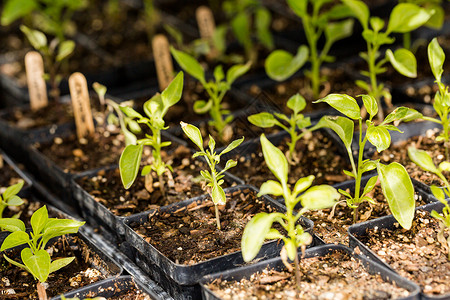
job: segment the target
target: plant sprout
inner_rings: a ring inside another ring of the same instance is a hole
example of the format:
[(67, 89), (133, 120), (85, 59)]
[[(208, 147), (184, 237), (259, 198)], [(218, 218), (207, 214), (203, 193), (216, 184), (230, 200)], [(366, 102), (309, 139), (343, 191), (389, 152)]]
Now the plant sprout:
[[(288, 4), (295, 14), (301, 18), (308, 45), (301, 45), (298, 50), (295, 56), (284, 50), (276, 50), (270, 54), (266, 60), (265, 65), (266, 72), (270, 78), (279, 81), (285, 80), (291, 76), (296, 72), (307, 62), (311, 62), (311, 69), (304, 74), (310, 79), (313, 98), (318, 99), (320, 91), (320, 85), (327, 79), (320, 77), (320, 68), (323, 63), (333, 61), (335, 57), (329, 56), (329, 51), (334, 43), (351, 35), (353, 30), (353, 20), (349, 19), (336, 22), (331, 22), (333, 21), (349, 17), (351, 13), (348, 8), (341, 4), (332, 5), (330, 0), (309, 1), (307, 0), (287, 0)], [(325, 43), (322, 49), (319, 49), (319, 41), (323, 35), (325, 38)], [(331, 6), (330, 10), (324, 11), (324, 5)], [(307, 8), (311, 5), (312, 11)]]
[(210, 135), (209, 138), (208, 149), (205, 150), (203, 146), (203, 139), (199, 129), (193, 125), (182, 122), (180, 122), (182, 130), (188, 137), (200, 150), (193, 155), (193, 158), (203, 156), (211, 170), (202, 170), (201, 175), (205, 180), (215, 207), (215, 211), (217, 227), (220, 231), (221, 227), (218, 205), (226, 205), (226, 194), (221, 186), (224, 182), (223, 177), (224, 177), (223, 173), (233, 167), (237, 165), (236, 161), (231, 159), (227, 161), (225, 167), (219, 172), (216, 168), (220, 161), (220, 156), (231, 151), (237, 147), (243, 142), (244, 138), (239, 139), (232, 142), (219, 154), (215, 152), (215, 141)]
[(68, 219), (49, 218), (46, 206), (44, 206), (33, 213), (30, 220), (32, 228), (32, 232), (28, 235), (25, 225), (21, 220), (12, 218), (6, 218), (0, 219), (0, 228), (12, 232), (4, 240), (1, 246), (0, 251), (2, 251), (25, 244), (29, 246), (21, 251), (21, 257), (22, 263), (14, 261), (4, 254), (4, 258), (13, 265), (23, 269), (32, 274), (34, 278), (38, 280), (37, 288), (39, 299), (47, 299), (45, 288), (43, 284), (47, 281), (49, 274), (55, 272), (71, 263), (76, 257), (61, 258), (56, 260), (52, 260), (49, 253), (45, 249), (47, 244), (51, 238), (78, 232), (79, 227), (86, 223)]
[(366, 42), (367, 46), (367, 51), (359, 54), (367, 63), (368, 67), (368, 71), (361, 71), (361, 75), (368, 78), (369, 82), (357, 80), (356, 84), (363, 89), (372, 97), (376, 99), (379, 108), (377, 117), (380, 122), (385, 118), (381, 106), (381, 97), (383, 96), (387, 99), (392, 99), (389, 90), (385, 88), (384, 84), (377, 82), (377, 75), (386, 72), (385, 63), (390, 62), (394, 68), (401, 74), (407, 77), (413, 78), (417, 77), (417, 64), (416, 59), (413, 53), (405, 48), (401, 48), (394, 51), (387, 49), (384, 57), (380, 52), (380, 48), (386, 45), (392, 44), (396, 40), (392, 36), (393, 33), (406, 33), (414, 30), (426, 23), (429, 19), (431, 15), (428, 11), (412, 3), (399, 3), (393, 9), (390, 15), (388, 24), (386, 29), (384, 20), (380, 18), (371, 16), (368, 6), (362, 0), (342, 0), (352, 11), (363, 27), (363, 31), (362, 36)]
[[(415, 115), (416, 111), (405, 107), (399, 107), (387, 116), (379, 125), (375, 125), (373, 118), (377, 115), (378, 107), (376, 99), (369, 95), (362, 95), (363, 104), (370, 117), (366, 122), (367, 129), (364, 136), (362, 128), (363, 124), (361, 110), (357, 102), (353, 97), (343, 94), (331, 94), (314, 102), (325, 102), (346, 116), (323, 116), (316, 126), (330, 128), (336, 133), (345, 145), (352, 167), (351, 171), (344, 170), (345, 174), (355, 179), (355, 188), (353, 196), (344, 190), (338, 191), (345, 196), (348, 207), (353, 208), (353, 223), (358, 221), (358, 210), (361, 203), (367, 201), (372, 204), (377, 204), (368, 194), (372, 191), (379, 178), (383, 193), (387, 201), (392, 214), (402, 227), (406, 229), (411, 228), (415, 208), (414, 189), (410, 178), (405, 168), (400, 164), (395, 162), (385, 166), (377, 160), (363, 160), (365, 146), (367, 142), (375, 146), (378, 152), (382, 152), (390, 146), (391, 142), (390, 131), (400, 131), (397, 127), (389, 123), (402, 120), (409, 120), (409, 117)], [(354, 124), (353, 120), (357, 120), (360, 128), (357, 142), (358, 158), (356, 164), (353, 156), (351, 147), (354, 134)], [(361, 180), (364, 173), (376, 169), (379, 175), (371, 176), (361, 193)]]
[(199, 100), (194, 103), (194, 112), (201, 114), (209, 112), (212, 119), (209, 123), (210, 125), (214, 126), (218, 137), (222, 137), (226, 125), (232, 121), (233, 117), (232, 115), (228, 115), (225, 117), (224, 115), (229, 114), (229, 111), (222, 109), (222, 101), (226, 93), (230, 89), (233, 82), (248, 71), (250, 67), (250, 63), (243, 65), (235, 65), (230, 68), (225, 75), (221, 65), (217, 66), (214, 71), (214, 81), (206, 81), (205, 73), (201, 65), (191, 56), (183, 52), (171, 47), (171, 52), (173, 56), (182, 69), (184, 70), (201, 83), (207, 93), (209, 98), (207, 101), (203, 100)]
[(24, 181), (20, 180), (19, 182), (7, 188), (0, 197), (0, 219), (4, 218), (3, 217), (3, 213), (6, 207), (11, 206), (19, 206), (23, 204), (24, 203), (22, 199), (17, 195), (20, 191), (24, 185)]
[(120, 109), (129, 117), (136, 120), (138, 123), (147, 125), (152, 134), (146, 134), (146, 137), (142, 139), (136, 139), (136, 143), (126, 146), (120, 157), (119, 166), (121, 178), (123, 185), (126, 189), (130, 188), (137, 176), (139, 169), (143, 150), (146, 145), (151, 146), (153, 150), (152, 153), (153, 161), (151, 165), (144, 166), (141, 172), (141, 176), (146, 176), (146, 179), (151, 176), (151, 171), (155, 171), (159, 179), (161, 193), (165, 196), (165, 191), (163, 175), (166, 171), (172, 171), (171, 166), (163, 162), (161, 155), (161, 149), (170, 145), (168, 141), (162, 142), (161, 137), (161, 131), (167, 129), (163, 119), (169, 108), (177, 103), (181, 98), (183, 86), (183, 72), (179, 72), (178, 74), (164, 91), (160, 94), (158, 93), (149, 100), (144, 103), (144, 111), (147, 116), (146, 118), (132, 108), (125, 106), (120, 106)]
[[(301, 216), (306, 212), (310, 210), (318, 210), (332, 207), (340, 197), (340, 194), (332, 187), (328, 185), (322, 185), (310, 187), (315, 177), (312, 175), (299, 179), (292, 190), (288, 185), (288, 163), (286, 158), (283, 153), (268, 140), (263, 133), (261, 136), (261, 143), (265, 160), (269, 169), (279, 181), (269, 180), (262, 184), (258, 196), (269, 194), (276, 196), (283, 196), (286, 206), (286, 211), (284, 214), (280, 212), (274, 212), (270, 213), (262, 212), (256, 215), (249, 221), (244, 230), (241, 243), (242, 254), (245, 262), (249, 262), (255, 258), (266, 239), (282, 239), (284, 243), (284, 247), (290, 260), (294, 262), (295, 274), (297, 286), (300, 287), (300, 273), (297, 248), (301, 247), (303, 249), (312, 242), (312, 237), (310, 233), (304, 231), (303, 227), (298, 222)], [(286, 237), (276, 229), (272, 227), (275, 222), (279, 223), (287, 233)], [(294, 208), (299, 202), (303, 206), (298, 213), (294, 214)]]

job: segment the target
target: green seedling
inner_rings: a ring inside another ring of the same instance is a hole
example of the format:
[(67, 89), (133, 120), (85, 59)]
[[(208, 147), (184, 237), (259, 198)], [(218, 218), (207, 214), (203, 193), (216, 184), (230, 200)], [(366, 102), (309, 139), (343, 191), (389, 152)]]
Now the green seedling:
[[(306, 0), (287, 0), (288, 4), (295, 14), (301, 18), (308, 45), (301, 45), (294, 56), (288, 52), (283, 50), (276, 50), (270, 54), (266, 60), (265, 65), (266, 72), (270, 78), (279, 81), (285, 80), (291, 76), (296, 72), (308, 61), (311, 65), (311, 69), (305, 73), (310, 80), (313, 97), (317, 99), (320, 93), (320, 86), (327, 79), (320, 76), (320, 71), (321, 65), (325, 62), (332, 62), (335, 58), (329, 55), (329, 51), (334, 43), (351, 35), (353, 30), (353, 20), (344, 18), (351, 16), (351, 12), (347, 7), (342, 4), (332, 4), (333, 1), (329, 0), (310, 1)], [(319, 41), (323, 35), (325, 39), (325, 43), (322, 49), (319, 49)], [(323, 10), (325, 6), (331, 8), (327, 10)], [(342, 22), (337, 20), (345, 19)]]
[(255, 32), (257, 41), (267, 49), (272, 50), (274, 46), (273, 38), (270, 31), (270, 27), (272, 18), (268, 9), (264, 7), (259, 0), (228, 0), (223, 2), (223, 9), (228, 17), (231, 18), (230, 23), (232, 31), (237, 40), (244, 48), (247, 60), (255, 64), (257, 60), (258, 53), (256, 45), (252, 42), (252, 33)]
[[(387, 201), (392, 214), (403, 228), (407, 229), (411, 228), (415, 208), (414, 189), (410, 178), (405, 168), (400, 164), (395, 162), (385, 166), (377, 160), (363, 160), (365, 146), (368, 141), (375, 147), (379, 153), (390, 147), (391, 141), (390, 131), (400, 131), (397, 127), (391, 124), (392, 122), (406, 121), (412, 118), (418, 112), (405, 107), (399, 107), (391, 113), (377, 126), (372, 119), (377, 115), (378, 107), (376, 99), (369, 95), (362, 95), (363, 104), (370, 117), (366, 121), (367, 131), (363, 135), (363, 119), (359, 105), (353, 97), (343, 94), (331, 94), (314, 102), (325, 102), (346, 116), (323, 116), (316, 126), (330, 128), (339, 136), (346, 148), (352, 167), (351, 171), (344, 170), (345, 174), (355, 179), (355, 188), (354, 195), (342, 190), (338, 191), (345, 196), (348, 207), (353, 208), (353, 221), (357, 222), (359, 218), (358, 213), (359, 205), (366, 200), (371, 204), (377, 204), (369, 195), (379, 179), (384, 196)], [(357, 142), (358, 158), (356, 164), (351, 150), (354, 133), (354, 120), (359, 122), (359, 136)], [(379, 174), (370, 178), (361, 193), (361, 179), (364, 173), (376, 169)]]
[(47, 281), (49, 274), (55, 272), (71, 263), (76, 257), (71, 257), (52, 260), (49, 254), (45, 249), (50, 239), (67, 234), (77, 233), (80, 226), (86, 223), (68, 219), (49, 218), (46, 206), (44, 206), (33, 213), (30, 220), (32, 229), (32, 233), (28, 234), (24, 223), (20, 220), (12, 218), (6, 218), (0, 219), (0, 228), (12, 232), (4, 240), (1, 246), (0, 251), (4, 251), (11, 248), (25, 244), (28, 246), (21, 251), (21, 263), (14, 261), (4, 254), (4, 258), (11, 264), (23, 269), (32, 274), (34, 278), (38, 280), (37, 288), (39, 299), (47, 299), (45, 288), (43, 284)]
[(165, 197), (165, 191), (163, 175), (166, 171), (172, 171), (171, 166), (163, 162), (161, 155), (161, 149), (170, 145), (168, 141), (162, 142), (161, 137), (161, 131), (168, 129), (165, 125), (164, 118), (169, 108), (176, 104), (181, 98), (183, 86), (183, 72), (179, 72), (178, 74), (164, 91), (160, 94), (158, 93), (149, 100), (145, 102), (143, 108), (147, 117), (143, 116), (130, 107), (124, 106), (120, 106), (120, 108), (126, 116), (137, 121), (137, 123), (144, 124), (150, 129), (151, 134), (146, 134), (146, 137), (142, 139), (135, 138), (136, 143), (127, 145), (120, 157), (119, 166), (122, 183), (126, 189), (130, 188), (137, 176), (139, 169), (144, 146), (151, 146), (153, 161), (151, 165), (144, 166), (140, 174), (147, 177), (151, 176), (151, 171), (155, 171), (159, 178), (160, 190)]
[(205, 73), (201, 65), (191, 56), (172, 47), (171, 48), (171, 52), (180, 67), (201, 83), (207, 93), (209, 98), (207, 101), (203, 100), (199, 100), (194, 103), (194, 110), (196, 113), (203, 114), (209, 112), (212, 119), (208, 123), (214, 127), (218, 137), (222, 137), (226, 125), (232, 121), (233, 117), (229, 111), (222, 109), (222, 101), (226, 93), (230, 89), (233, 82), (248, 71), (250, 67), (250, 63), (243, 65), (235, 65), (230, 68), (225, 75), (221, 65), (217, 66), (214, 71), (214, 80), (206, 81), (205, 77)]
[(381, 47), (394, 43), (395, 39), (391, 34), (410, 32), (425, 24), (429, 19), (431, 15), (427, 10), (411, 3), (400, 3), (395, 6), (390, 14), (389, 21), (386, 28), (384, 19), (371, 16), (368, 6), (362, 1), (358, 0), (342, 0), (352, 11), (363, 27), (363, 31), (362, 35), (367, 45), (367, 51), (359, 54), (367, 63), (368, 67), (368, 71), (361, 71), (361, 75), (368, 78), (369, 82), (357, 79), (356, 84), (367, 92), (368, 94), (376, 99), (379, 108), (377, 117), (380, 122), (385, 118), (381, 106), (381, 97), (384, 97), (387, 102), (391, 97), (389, 90), (385, 88), (384, 84), (377, 82), (377, 75), (387, 72), (386, 71), (385, 63), (390, 62), (394, 69), (406, 77), (417, 78), (417, 62), (413, 53), (405, 48), (401, 48), (394, 51), (387, 49), (383, 57), (380, 51)]
[(57, 38), (54, 39), (49, 43), (45, 34), (40, 31), (31, 29), (22, 24), (20, 28), (27, 38), (30, 43), (43, 57), (45, 66), (48, 71), (45, 75), (51, 87), (50, 94), (54, 99), (56, 101), (58, 101), (60, 92), (58, 87), (62, 78), (60, 74), (58, 74), (62, 63), (68, 59), (75, 49), (75, 42), (71, 40), (61, 40)]
[[(314, 179), (313, 175), (298, 180), (292, 190), (288, 184), (288, 162), (282, 151), (270, 143), (263, 133), (261, 137), (261, 143), (264, 157), (268, 167), (279, 181), (269, 180), (262, 184), (258, 196), (269, 194), (276, 196), (281, 196), (285, 199), (286, 211), (284, 214), (280, 212), (267, 213), (265, 212), (259, 213), (252, 218), (246, 226), (243, 233), (241, 244), (242, 253), (244, 261), (249, 262), (256, 257), (266, 239), (281, 239), (285, 242), (283, 247), (286, 252), (289, 259), (295, 263), (295, 274), (297, 285), (300, 288), (300, 273), (298, 257), (298, 248), (302, 246), (302, 250), (312, 242), (312, 237), (298, 222), (302, 215), (306, 212), (312, 210), (318, 210), (332, 207), (341, 196), (333, 187), (326, 185), (322, 185), (310, 187)], [(272, 227), (275, 222), (279, 223), (287, 233), (286, 237), (276, 229)], [(303, 207), (294, 215), (294, 208), (299, 202)]]
[(110, 99), (105, 98), (106, 93), (107, 89), (104, 85), (99, 84), (98, 82), (94, 82), (93, 87), (99, 98), (100, 103), (102, 107), (106, 106), (107, 110), (107, 116), (106, 120), (108, 124), (118, 125), (121, 129), (121, 131), (125, 138), (125, 142), (126, 146), (133, 144), (136, 144), (137, 140), (136, 135), (142, 133), (142, 131), (137, 121), (136, 121), (131, 117), (128, 116), (120, 109), (120, 105), (127, 106), (131, 106), (134, 101), (129, 101), (118, 103)]
[(450, 262), (450, 236), (445, 240), (444, 234), (445, 228), (450, 229), (450, 207), (446, 198), (446, 197), (450, 197), (450, 185), (447, 179), (442, 173), (442, 171), (450, 171), (450, 163), (446, 161), (440, 163), (437, 168), (432, 159), (426, 151), (417, 149), (414, 147), (408, 147), (408, 156), (414, 163), (424, 170), (432, 173), (436, 175), (445, 183), (443, 188), (433, 185), (431, 187), (432, 194), (444, 205), (441, 216), (436, 210), (431, 211), (431, 216), (440, 221), (441, 229), (438, 235), (438, 240), (448, 252), (448, 259)]
[(24, 185), (24, 181), (20, 180), (19, 182), (7, 188), (0, 197), (0, 219), (4, 218), (3, 217), (3, 213), (6, 207), (13, 206), (19, 206), (23, 204), (24, 203), (22, 199), (17, 195), (20, 191)]
[(156, 7), (155, 8), (154, 0), (143, 0), (143, 15), (145, 22), (148, 39), (149, 42), (152, 41), (153, 37), (155, 34), (156, 27), (157, 25), (160, 21), (160, 16), (158, 11)]
[(200, 150), (193, 155), (193, 158), (203, 156), (211, 170), (202, 170), (201, 175), (206, 182), (210, 194), (215, 207), (215, 211), (217, 227), (220, 231), (221, 227), (218, 205), (226, 205), (226, 194), (221, 186), (224, 182), (223, 177), (224, 177), (223, 173), (233, 167), (237, 165), (236, 161), (231, 159), (227, 161), (225, 167), (219, 172), (216, 168), (220, 161), (222, 155), (231, 151), (237, 147), (243, 142), (244, 138), (239, 139), (232, 142), (219, 154), (215, 152), (215, 141), (210, 135), (209, 138), (208, 149), (205, 150), (203, 146), (203, 139), (199, 129), (193, 125), (181, 122), (181, 127), (183, 131), (188, 137)]
[[(311, 125), (310, 117), (304, 117), (300, 112), (306, 107), (306, 101), (300, 94), (296, 94), (289, 99), (286, 106), (293, 111), (293, 114), (289, 116), (279, 113), (275, 113), (263, 112), (249, 116), (248, 121), (256, 126), (263, 128), (269, 128), (274, 126), (278, 126), (289, 133), (291, 140), (287, 144), (289, 148), (287, 155), (289, 163), (293, 164), (298, 161), (295, 149), (296, 143), (307, 133), (315, 130), (315, 127), (307, 129), (307, 127)], [(282, 122), (288, 123), (286, 125), (282, 123)], [(297, 131), (301, 129), (301, 132)]]

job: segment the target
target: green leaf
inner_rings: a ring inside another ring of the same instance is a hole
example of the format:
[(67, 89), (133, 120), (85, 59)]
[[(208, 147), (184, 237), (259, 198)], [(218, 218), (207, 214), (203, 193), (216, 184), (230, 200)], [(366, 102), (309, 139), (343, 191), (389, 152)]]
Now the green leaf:
[(369, 21), (372, 28), (375, 32), (378, 32), (383, 29), (385, 24), (384, 20), (378, 17), (371, 17)]
[(223, 168), (222, 172), (229, 170), (231, 168), (235, 167), (237, 165), (237, 161), (231, 159), (229, 160), (228, 160), (226, 164), (224, 170)]
[(248, 62), (244, 65), (241, 64), (232, 66), (227, 72), (226, 77), (227, 83), (231, 86), (232, 83), (238, 78), (245, 74), (250, 69), (251, 63), (252, 62)]
[(276, 177), (280, 182), (282, 184), (286, 184), (288, 175), (288, 163), (286, 157), (280, 149), (276, 147), (266, 138), (263, 133), (260, 138), (261, 143), (264, 157), (267, 165), (270, 170)]
[(386, 198), (392, 213), (395, 218), (403, 228), (410, 230), (414, 216), (415, 204), (414, 193), (414, 189), (409, 175), (404, 167), (398, 163), (394, 162), (386, 166), (382, 164), (378, 164), (378, 172), (383, 193)]
[(256, 29), (256, 35), (259, 41), (263, 44), (265, 48), (270, 49), (274, 49), (274, 43), (273, 38), (271, 32), (271, 28), (272, 18), (270, 13), (268, 9), (262, 7), (257, 9), (255, 13), (255, 21), (254, 21)]
[(338, 116), (325, 116), (321, 118), (316, 126), (320, 127), (326, 127), (332, 129), (340, 138), (343, 142), (347, 150), (351, 152), (351, 146), (353, 137), (354, 127), (354, 122), (349, 119), (344, 117)]
[(424, 9), (414, 4), (410, 3), (400, 3), (395, 6), (390, 15), (388, 27), (386, 31), (388, 33), (392, 32), (403, 33), (409, 32), (418, 28), (426, 23), (430, 17), (430, 14)]
[(371, 118), (372, 117), (376, 115), (377, 115), (378, 109), (377, 101), (376, 100), (373, 96), (369, 95), (362, 95), (362, 99), (365, 107)]
[(293, 261), (294, 260), (296, 255), (297, 255), (297, 247), (294, 241), (290, 239), (284, 239), (284, 246), (285, 248), (289, 259)]
[(8, 187), (2, 195), (4, 200), (6, 201), (13, 196), (17, 195), (20, 191), (22, 188), (24, 184), (24, 182), (25, 181), (21, 180), (19, 182), (13, 185)]
[(187, 123), (181, 122), (180, 122), (182, 130), (195, 145), (203, 152), (204, 152), (203, 141), (201, 133), (199, 129), (193, 125)]
[(0, 218), (0, 229), (3, 230), (12, 232), (21, 231), (25, 232), (26, 229), (25, 226), (24, 222), (18, 219), (14, 218)]
[(63, 258), (57, 259), (51, 262), (49, 272), (50, 274), (70, 264), (75, 258), (76, 257), (66, 257), (68, 258)]
[(222, 155), (231, 151), (237, 147), (244, 141), (244, 137), (243, 137), (240, 139), (235, 140), (228, 145), (220, 154), (221, 155)]
[(30, 240), (29, 236), (26, 232), (22, 231), (15, 231), (8, 235), (4, 240), (1, 246), (0, 251), (3, 251), (20, 245), (25, 244)]
[(30, 221), (33, 231), (34, 235), (40, 234), (46, 225), (48, 220), (48, 213), (47, 208), (44, 204), (44, 206), (35, 211), (31, 217)]
[(314, 186), (310, 188), (300, 197), (302, 206), (307, 209), (312, 210), (318, 210), (328, 208), (333, 206), (340, 197), (340, 193), (333, 187), (328, 185), (317, 185), (319, 186)]
[(376, 147), (378, 152), (382, 152), (383, 151), (389, 147), (391, 142), (391, 138), (389, 132), (385, 127), (381, 126), (370, 126), (367, 131), (366, 135), (369, 142)]
[(47, 39), (44, 33), (41, 32), (36, 30), (33, 30), (29, 28), (24, 25), (20, 25), (20, 30), (23, 32), (34, 49), (39, 50), (43, 49), (47, 47)]
[(21, 255), (22, 261), (27, 268), (34, 277), (38, 279), (42, 283), (46, 281), (50, 272), (50, 268), (51, 260), (50, 256), (47, 251), (43, 250), (43, 249), (36, 251), (34, 256), (30, 248), (26, 248), (22, 250)]
[(195, 58), (181, 51), (176, 50), (175, 48), (171, 47), (170, 50), (173, 56), (182, 69), (201, 82), (202, 84), (205, 83), (205, 76), (204, 71), (201, 65), (199, 64)]
[(367, 182), (365, 186), (362, 194), (363, 196), (370, 192), (375, 186), (378, 179), (378, 176), (372, 176)]
[(212, 194), (211, 192), (212, 200), (215, 205), (225, 205), (226, 203), (226, 198), (224, 190), (219, 186), (218, 185), (214, 185), (212, 189)]
[(249, 20), (245, 11), (241, 11), (231, 20), (230, 24), (234, 34), (239, 43), (245, 47), (250, 41), (251, 37)]
[(305, 190), (310, 187), (315, 178), (315, 176), (313, 175), (309, 175), (309, 176), (298, 179), (295, 185), (292, 193), (293, 195), (297, 195)]
[(338, 192), (344, 196), (350, 199), (353, 197), (346, 191), (341, 189), (338, 189)]
[(279, 196), (283, 195), (283, 189), (280, 183), (277, 182), (273, 180), (268, 180), (261, 185), (260, 190), (257, 196), (260, 197), (260, 196), (270, 194), (270, 195)]
[(306, 106), (306, 102), (305, 98), (298, 93), (290, 97), (290, 98), (287, 102), (287, 107), (294, 111), (295, 115), (296, 114), (303, 110)]
[(18, 267), (23, 269), (27, 271), (28, 272), (30, 272), (28, 268), (24, 265), (17, 262), (9, 258), (4, 254), (3, 257), (11, 264)]
[(262, 113), (255, 114), (248, 117), (248, 121), (254, 125), (263, 128), (268, 128), (272, 127), (277, 124), (277, 120), (276, 119), (271, 113), (265, 112), (260, 112)]
[(281, 81), (285, 80), (291, 76), (301, 68), (305, 64), (308, 59), (309, 51), (307, 46), (303, 45), (298, 48), (297, 54), (294, 56), (288, 52), (283, 50), (276, 50), (271, 53), (267, 58), (265, 62), (265, 69), (268, 76), (272, 79), (277, 81)]
[(272, 213), (270, 214), (263, 212), (254, 216), (247, 224), (244, 230), (241, 241), (241, 245), (242, 255), (245, 262), (249, 262), (255, 258), (259, 252), (263, 244), (266, 237), (270, 231), (272, 225), (276, 218), (282, 218), (284, 214), (278, 213)]
[(198, 100), (194, 102), (193, 108), (194, 112), (198, 114), (202, 114), (206, 113), (211, 110), (211, 109), (213, 105), (213, 101), (211, 99), (207, 101), (207, 102), (203, 100)]
[(139, 113), (137, 112), (132, 108), (128, 106), (121, 106), (123, 105), (119, 106), (120, 110), (127, 116), (131, 118), (143, 119), (142, 118), (144, 117)]
[(438, 30), (442, 28), (445, 18), (445, 13), (444, 9), (439, 5), (441, 4), (432, 4), (429, 6), (424, 8), (431, 16), (430, 18), (425, 24), (427, 27)]
[(399, 73), (407, 77), (412, 78), (417, 78), (417, 62), (415, 57), (413, 53), (406, 49), (402, 48), (397, 50), (393, 53), (389, 48), (386, 52), (386, 55), (393, 66)]
[(437, 38), (433, 38), (433, 39), (429, 44), (427, 49), (428, 53), (428, 57), (430, 66), (434, 76), (438, 82), (441, 82), (441, 79), (443, 71), (443, 66), (445, 58), (445, 54), (438, 41)]
[(434, 185), (430, 187), (432, 193), (438, 200), (442, 202), (445, 201), (445, 196), (444, 192), (441, 188)]
[(351, 172), (347, 170), (343, 170), (343, 173), (348, 176), (354, 178), (355, 178), (355, 175)]
[(348, 37), (352, 35), (353, 27), (353, 23), (354, 23), (352, 19), (348, 19), (343, 21), (339, 22), (328, 23), (326, 27), (325, 28), (325, 35), (327, 40), (333, 43), (337, 41)]
[(166, 88), (161, 94), (162, 104), (163, 102), (164, 108), (165, 109), (167, 109), (172, 106), (176, 104), (181, 98), (183, 89), (184, 79), (184, 75), (182, 71), (177, 74), (177, 75)]
[(363, 164), (361, 168), (361, 171), (362, 173), (370, 171), (374, 169), (376, 169), (377, 165), (378, 164), (374, 161), (367, 161), (363, 162)]
[(302, 18), (306, 16), (307, 14), (307, 8), (308, 0), (287, 0), (287, 2), (289, 6), (294, 12), (296, 15)]
[(445, 219), (444, 217), (440, 215), (437, 211), (433, 210), (431, 210), (433, 211), (429, 214), (433, 217), (438, 220), (444, 221)]
[(5, 4), (2, 11), (1, 16), (1, 26), (7, 26), (16, 20), (20, 18), (28, 15), (34, 10), (38, 7), (38, 3), (34, 0), (8, 0)]
[(352, 119), (356, 120), (361, 118), (360, 108), (357, 103), (357, 102), (353, 97), (343, 94), (330, 94), (325, 97), (315, 101), (313, 103), (325, 102), (343, 114)]
[(59, 62), (63, 60), (73, 53), (74, 50), (76, 45), (74, 41), (70, 40), (65, 40), (59, 45), (58, 49), (58, 53), (55, 60)]
[(440, 163), (438, 167), (440, 171), (445, 171), (449, 172), (450, 170), (450, 162), (446, 161), (444, 161)]
[(424, 170), (427, 171), (431, 172), (435, 174), (439, 172), (430, 156), (426, 151), (417, 149), (414, 147), (409, 147), (408, 150), (408, 155), (411, 160), (417, 165)]
[(119, 166), (122, 183), (125, 189), (130, 188), (137, 176), (139, 170), (144, 144), (140, 144), (138, 145), (128, 145), (124, 150), (121, 155), (119, 162)]
[(407, 117), (409, 110), (408, 108), (404, 107), (398, 107), (392, 112), (388, 115), (382, 123), (382, 125), (393, 122), (399, 120), (403, 119), (403, 118)]
[(5, 204), (8, 206), (19, 206), (23, 204), (24, 202), (21, 198), (15, 195), (5, 201)]
[(51, 218), (47, 223), (43, 231), (43, 235), (42, 237), (44, 246), (52, 237), (63, 236), (61, 235), (70, 234), (77, 233), (80, 227), (86, 223), (83, 221), (79, 221), (68, 219), (61, 219)]
[(219, 66), (216, 66), (213, 73), (214, 73), (214, 78), (216, 82), (221, 82), (225, 77), (225, 76), (222, 65), (217, 65)]
[(366, 28), (367, 30), (369, 20), (370, 12), (368, 7), (363, 1), (353, 0), (342, 0), (343, 3), (349, 7), (353, 11), (354, 15), (359, 21), (365, 30)]

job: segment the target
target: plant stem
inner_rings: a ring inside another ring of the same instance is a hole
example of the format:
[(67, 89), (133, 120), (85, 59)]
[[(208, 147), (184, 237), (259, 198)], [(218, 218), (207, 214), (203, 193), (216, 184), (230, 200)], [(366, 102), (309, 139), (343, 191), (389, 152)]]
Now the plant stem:
[(384, 114), (381, 103), (380, 94), (379, 88), (377, 82), (375, 66), (376, 60), (376, 55), (378, 51), (378, 47), (377, 45), (373, 45), (373, 47), (369, 42), (367, 43), (368, 49), (368, 62), (370, 79), (371, 89), (368, 94), (372, 96), (376, 99), (378, 107), (378, 111), (377, 118), (381, 123), (384, 118)]
[(0, 219), (3, 218), (3, 212), (6, 207), (6, 205), (2, 203), (4, 202), (2, 200), (0, 195)]
[(159, 182), (160, 184), (160, 188), (163, 198), (166, 199), (166, 196), (165, 187), (163, 175), (161, 174), (162, 175), (158, 175)]
[(216, 221), (217, 227), (220, 231), (221, 229), (221, 225), (219, 212), (218, 207), (215, 203), (214, 207), (215, 205), (215, 211)]
[(297, 250), (296, 252), (294, 262), (295, 273), (295, 277), (297, 289), (301, 290), (300, 289), (301, 285), (301, 278), (299, 262)]
[(411, 32), (407, 32), (403, 34), (403, 47), (409, 50), (410, 50), (411, 46)]
[(356, 223), (358, 220), (359, 209), (359, 205), (361, 201), (360, 199), (360, 195), (361, 183), (362, 175), (361, 166), (362, 168), (363, 155), (364, 147), (366, 142), (366, 138), (363, 139), (362, 124), (362, 120), (360, 117), (359, 122), (360, 129), (359, 134), (359, 151), (358, 156), (357, 173), (355, 179), (355, 191), (354, 202), (353, 204), (357, 206), (353, 209), (353, 223)]
[(46, 300), (48, 299), (47, 296), (46, 290), (44, 286), (41, 282), (38, 282), (36, 285), (38, 295), (39, 299), (40, 300)]

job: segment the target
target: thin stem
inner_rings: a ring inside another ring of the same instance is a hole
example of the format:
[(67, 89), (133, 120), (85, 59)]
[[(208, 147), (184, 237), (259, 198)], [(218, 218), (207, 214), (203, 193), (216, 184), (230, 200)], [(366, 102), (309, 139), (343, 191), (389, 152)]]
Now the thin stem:
[(355, 179), (355, 191), (354, 202), (353, 204), (357, 206), (353, 209), (353, 221), (355, 224), (358, 220), (359, 209), (360, 199), (360, 193), (362, 174), (361, 168), (363, 159), (363, 153), (366, 140), (366, 138), (363, 139), (363, 131), (361, 130), (362, 126), (362, 120), (360, 117), (359, 122), (360, 129), (359, 134), (359, 145), (358, 162), (357, 173)]
[(407, 32), (403, 34), (403, 47), (409, 50), (410, 50), (411, 46), (411, 32)]
[(295, 278), (297, 287), (300, 291), (301, 283), (301, 278), (299, 262), (298, 255), (297, 251), (296, 250), (294, 262), (295, 274)]
[(165, 186), (163, 175), (162, 174), (158, 176), (160, 186), (160, 190), (164, 199), (166, 199), (166, 195)]
[(36, 284), (37, 291), (39, 299), (40, 300), (46, 300), (48, 299), (45, 287), (40, 281)]
[(215, 211), (216, 221), (217, 227), (220, 231), (221, 229), (221, 225), (219, 212), (218, 207), (217, 205), (213, 205), (215, 206)]

